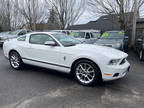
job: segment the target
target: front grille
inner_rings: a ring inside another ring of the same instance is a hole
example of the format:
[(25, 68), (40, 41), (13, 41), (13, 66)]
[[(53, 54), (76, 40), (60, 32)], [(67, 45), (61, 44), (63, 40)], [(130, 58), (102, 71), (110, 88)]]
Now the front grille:
[(121, 62), (120, 65), (124, 64), (126, 61), (125, 57)]

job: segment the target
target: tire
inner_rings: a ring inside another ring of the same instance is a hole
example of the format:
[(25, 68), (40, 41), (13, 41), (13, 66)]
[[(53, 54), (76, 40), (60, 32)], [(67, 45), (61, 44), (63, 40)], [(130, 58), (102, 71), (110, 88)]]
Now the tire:
[(142, 49), (139, 53), (139, 57), (140, 61), (144, 61), (144, 55)]
[(10, 51), (9, 60), (11, 67), (17, 70), (20, 70), (22, 68), (23, 64), (23, 62), (20, 55), (18, 55), (20, 54), (15, 51), (12, 51), (11, 53)]
[(97, 84), (101, 81), (101, 73), (98, 67), (92, 62), (88, 60), (81, 60), (79, 61), (74, 65), (73, 72), (75, 78), (79, 84), (86, 86), (93, 86)]

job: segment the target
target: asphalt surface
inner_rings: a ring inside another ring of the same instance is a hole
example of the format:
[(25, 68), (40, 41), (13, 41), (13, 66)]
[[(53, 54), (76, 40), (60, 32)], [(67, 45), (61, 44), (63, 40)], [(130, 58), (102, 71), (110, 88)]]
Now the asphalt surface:
[(1, 48), (0, 51), (0, 108), (144, 108), (144, 62), (140, 62), (135, 54), (131, 52), (129, 54), (129, 61), (131, 64), (131, 69), (127, 76), (122, 79), (108, 82), (104, 82), (103, 84), (93, 87), (85, 87), (78, 84), (68, 75), (66, 74), (58, 73), (55, 71), (40, 68), (27, 65), (23, 70), (19, 71), (15, 70), (11, 68), (8, 61), (4, 58), (3, 53)]

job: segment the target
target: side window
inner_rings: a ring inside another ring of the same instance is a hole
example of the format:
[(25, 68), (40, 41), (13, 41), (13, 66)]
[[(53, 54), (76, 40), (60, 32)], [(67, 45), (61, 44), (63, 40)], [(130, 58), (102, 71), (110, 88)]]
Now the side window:
[(93, 34), (91, 32), (90, 35), (91, 33), (91, 38), (95, 38)]
[(88, 33), (86, 33), (86, 37), (84, 38), (89, 39), (90, 39), (90, 34)]
[(30, 38), (29, 43), (34, 44), (39, 44), (44, 45), (46, 43), (44, 42), (50, 41), (54, 41), (53, 38), (48, 35), (44, 34), (33, 34), (35, 35), (31, 35)]
[(21, 36), (23, 37), (20, 37), (16, 40), (21, 41), (26, 41), (26, 36)]
[(33, 32), (31, 30), (27, 30), (27, 33)]
[(17, 35), (21, 36), (19, 35), (25, 35), (26, 33), (26, 31), (22, 31)]

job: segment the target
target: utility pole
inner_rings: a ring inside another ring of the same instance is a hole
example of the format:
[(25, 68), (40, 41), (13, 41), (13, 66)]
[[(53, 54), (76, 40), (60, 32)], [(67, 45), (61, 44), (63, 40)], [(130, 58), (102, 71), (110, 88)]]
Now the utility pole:
[(138, 6), (137, 7), (138, 3), (137, 5), (137, 0), (134, 0), (134, 10), (133, 23), (132, 35), (131, 42), (131, 47), (133, 48), (135, 44), (136, 34), (136, 30), (137, 18)]

